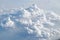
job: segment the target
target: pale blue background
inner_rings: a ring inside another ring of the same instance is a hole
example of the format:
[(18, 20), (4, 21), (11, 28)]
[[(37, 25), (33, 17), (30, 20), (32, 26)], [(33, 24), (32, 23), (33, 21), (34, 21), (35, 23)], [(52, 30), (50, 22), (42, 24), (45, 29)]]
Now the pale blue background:
[(0, 0), (0, 9), (8, 9), (15, 8), (19, 8), (23, 7), (26, 8), (32, 5), (33, 4), (37, 4), (38, 6), (39, 7), (44, 9), (51, 10), (55, 12), (60, 14), (60, 0)]

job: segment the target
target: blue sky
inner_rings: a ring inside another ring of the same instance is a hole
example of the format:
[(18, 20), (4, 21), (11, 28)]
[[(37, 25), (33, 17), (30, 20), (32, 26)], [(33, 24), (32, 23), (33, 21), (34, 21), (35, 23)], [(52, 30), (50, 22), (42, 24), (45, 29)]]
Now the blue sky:
[(0, 0), (0, 8), (16, 8), (29, 6), (29, 4), (33, 1), (31, 0)]
[(51, 10), (57, 13), (60, 13), (60, 0), (0, 0), (0, 9), (7, 9), (16, 8), (20, 8), (21, 7), (26, 8), (32, 5), (33, 4), (37, 4), (38, 6), (39, 7), (43, 9)]

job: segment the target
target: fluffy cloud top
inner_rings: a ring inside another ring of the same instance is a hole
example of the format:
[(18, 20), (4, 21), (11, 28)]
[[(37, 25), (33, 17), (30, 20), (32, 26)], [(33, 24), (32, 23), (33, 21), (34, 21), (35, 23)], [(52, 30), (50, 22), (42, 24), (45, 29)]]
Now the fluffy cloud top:
[[(57, 14), (54, 13), (54, 12), (51, 12), (51, 11), (46, 11), (37, 7), (36, 5), (33, 4), (32, 6), (26, 9), (23, 8), (20, 8), (20, 9), (12, 9), (7, 11), (2, 11), (0, 12), (1, 14), (0, 14), (0, 28), (3, 28), (1, 29), (2, 32), (2, 34), (0, 34), (1, 36), (0, 36), (0, 39), (4, 40), (4, 39), (2, 39), (2, 38), (5, 38), (5, 40), (9, 40), (7, 39), (9, 37), (11, 40), (55, 40), (55, 39), (52, 39), (55, 38), (57, 35), (58, 34), (59, 37), (60, 33), (58, 28), (55, 28), (58, 24), (60, 22), (60, 16), (58, 16)], [(2, 29), (4, 29), (5, 31), (2, 30)], [(6, 38), (4, 36), (7, 36)], [(17, 38), (15, 39), (15, 37)], [(8, 34), (8, 33), (10, 33)], [(18, 36), (18, 35), (20, 35)], [(1, 38), (1, 37), (3, 37)], [(13, 37), (11, 38), (11, 37)], [(56, 23), (57, 22), (57, 23)], [(55, 29), (54, 28), (55, 28)], [(7, 36), (8, 35), (8, 36)], [(10, 35), (11, 35), (11, 36)], [(17, 37), (16, 36), (17, 36)], [(53, 37), (53, 38), (52, 37)], [(57, 39), (57, 38), (56, 38)]]

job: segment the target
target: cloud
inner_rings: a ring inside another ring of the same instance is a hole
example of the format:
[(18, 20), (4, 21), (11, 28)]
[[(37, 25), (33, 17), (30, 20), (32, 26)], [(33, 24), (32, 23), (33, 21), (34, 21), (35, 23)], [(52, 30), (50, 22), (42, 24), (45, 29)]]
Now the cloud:
[[(60, 33), (59, 30), (57, 30), (57, 28), (54, 29), (54, 27), (55, 27), (56, 23), (51, 21), (58, 21), (59, 20), (60, 21), (60, 16), (58, 16), (57, 14), (54, 13), (54, 12), (51, 12), (51, 11), (46, 11), (37, 7), (35, 4), (30, 7), (26, 9), (21, 8), (21, 9), (15, 9), (15, 10), (12, 10), (12, 11), (10, 10), (11, 12), (6, 12), (6, 11), (3, 11), (2, 14), (0, 15), (0, 27), (2, 27), (2, 29), (3, 29), (0, 35), (1, 35), (0, 38), (2, 39), (2, 38), (5, 38), (3, 40), (5, 39), (5, 40), (8, 40), (8, 38), (12, 40), (28, 40), (29, 39), (29, 40), (37, 40), (37, 39), (40, 40), (41, 39), (41, 40), (52, 40), (53, 38), (51, 38), (58, 34), (60, 35)], [(44, 24), (46, 24), (44, 25)], [(47, 25), (45, 26), (45, 25)], [(4, 30), (4, 31), (3, 30)], [(5, 37), (6, 36), (6, 37)]]

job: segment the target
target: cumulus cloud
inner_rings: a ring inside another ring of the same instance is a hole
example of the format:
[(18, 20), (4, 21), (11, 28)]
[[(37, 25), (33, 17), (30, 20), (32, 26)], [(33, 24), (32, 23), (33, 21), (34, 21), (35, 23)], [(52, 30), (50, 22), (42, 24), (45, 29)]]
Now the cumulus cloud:
[[(26, 9), (21, 8), (21, 9), (10, 10), (9, 12), (5, 12), (4, 13), (0, 15), (0, 27), (2, 27), (2, 29), (4, 29), (6, 31), (6, 35), (7, 35), (7, 32), (11, 33), (11, 35), (13, 35), (13, 36), (9, 36), (9, 38), (13, 37), (11, 40), (28, 40), (29, 38), (30, 40), (37, 40), (38, 39), (38, 40), (52, 40), (53, 38), (51, 38), (58, 34), (60, 35), (60, 33), (59, 30), (56, 29), (53, 29), (53, 27), (55, 27), (56, 23), (51, 21), (56, 21), (59, 20), (60, 21), (60, 16), (57, 15), (57, 14), (54, 13), (54, 12), (51, 12), (51, 11), (46, 11), (37, 7), (36, 5), (33, 4), (32, 6)], [(2, 32), (3, 34), (1, 36), (3, 37), (5, 35), (3, 32), (5, 31)], [(8, 31), (7, 30), (12, 30), (10, 32)], [(9, 28), (6, 30), (6, 28)], [(10, 35), (9, 33), (8, 35)], [(15, 39), (15, 37), (17, 38)], [(12, 32), (12, 31), (14, 31)], [(18, 36), (18, 35), (20, 35)], [(5, 14), (4, 14), (5, 13)], [(45, 25), (44, 25), (45, 24)], [(52, 28), (52, 29), (51, 29)], [(14, 29), (14, 30), (13, 29)], [(4, 34), (4, 35), (3, 34)], [(14, 34), (14, 35), (13, 34)], [(8, 37), (8, 36), (7, 36)], [(14, 37), (15, 36), (15, 37)], [(17, 36), (17, 37), (16, 36)], [(0, 37), (1, 38), (1, 37)]]

